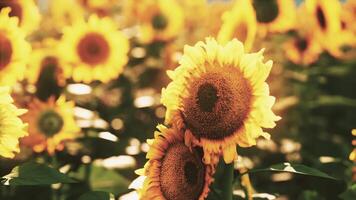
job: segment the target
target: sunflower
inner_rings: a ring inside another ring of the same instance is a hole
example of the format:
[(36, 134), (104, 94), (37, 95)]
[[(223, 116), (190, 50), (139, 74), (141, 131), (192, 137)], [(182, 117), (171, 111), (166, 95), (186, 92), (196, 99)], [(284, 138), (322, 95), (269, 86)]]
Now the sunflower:
[(81, 9), (85, 10), (88, 13), (95, 14), (101, 17), (109, 16), (110, 14), (111, 9), (113, 9), (114, 3), (117, 3), (113, 0), (77, 0), (77, 3), (79, 3), (81, 7)]
[(78, 0), (64, 0), (66, 1), (60, 0), (52, 0), (48, 2), (49, 4), (49, 10), (50, 18), (48, 19), (48, 23), (53, 26), (53, 22), (54, 23), (56, 24), (55, 28), (59, 27), (63, 27), (68, 25), (72, 25), (74, 22), (83, 18), (85, 13), (83, 8), (82, 7), (77, 1)]
[(58, 41), (50, 39), (44, 41), (41, 47), (33, 50), (30, 57), (31, 61), (28, 66), (27, 72), (26, 76), (28, 81), (32, 84), (36, 83), (42, 74), (53, 74), (55, 75), (53, 79), (60, 85), (62, 86), (65, 84), (65, 80), (63, 72), (64, 70), (62, 61), (58, 55), (56, 46)]
[(356, 34), (356, 23), (354, 23), (356, 19), (356, 1), (354, 0), (348, 0), (344, 5), (343, 3), (342, 11), (343, 11), (341, 15), (342, 19), (344, 20), (342, 26), (342, 28), (346, 28), (350, 30), (355, 34)]
[(18, 139), (27, 135), (26, 129), (27, 125), (23, 123), (19, 117), (18, 117), (26, 112), (26, 110), (17, 108), (12, 104), (13, 100), (9, 93), (10, 91), (8, 87), (0, 87), (0, 155), (7, 158), (11, 158), (15, 156), (15, 152), (19, 153), (19, 148), (18, 143), (19, 143)]
[(207, 38), (205, 42), (199, 42), (193, 47), (186, 45), (184, 49), (184, 54), (180, 62), (180, 66), (173, 71), (168, 71), (168, 74), (172, 81), (167, 87), (162, 90), (162, 97), (161, 102), (167, 107), (166, 116), (166, 124), (172, 124), (180, 129), (186, 129), (185, 134), (187, 144), (202, 146), (204, 150), (204, 161), (207, 163), (215, 163), (218, 159), (214, 158), (222, 154), (226, 163), (231, 163), (236, 157), (236, 144), (245, 147), (251, 146), (256, 144), (256, 137), (263, 136), (269, 139), (269, 134), (264, 132), (261, 127), (266, 128), (272, 128), (276, 125), (275, 121), (281, 119), (273, 113), (271, 108), (275, 101), (274, 97), (269, 95), (269, 88), (265, 81), (272, 67), (272, 60), (263, 64), (263, 50), (257, 53), (246, 54), (242, 43), (235, 39), (229, 42), (224, 46), (219, 45), (213, 38)]
[(27, 57), (31, 50), (31, 46), (25, 41), (25, 35), (22, 31), (18, 26), (18, 19), (14, 17), (9, 17), (10, 8), (2, 8), (0, 14), (0, 69), (0, 85), (13, 85), (17, 80), (21, 80), (23, 77), (27, 60)]
[(38, 27), (41, 17), (38, 8), (33, 0), (1, 0), (0, 3), (0, 10), (5, 9), (3, 8), (10, 7), (11, 9), (10, 16), (13, 16), (18, 18), (20, 23), (19, 23), (21, 28), (27, 33), (31, 33), (32, 32)]
[(202, 19), (204, 19), (204, 17), (207, 17), (207, 12), (208, 2), (205, 0), (197, 0), (193, 1), (189, 0), (180, 0), (178, 2), (183, 9), (184, 11), (184, 21), (185, 28), (188, 28), (188, 30), (195, 30), (197, 25), (201, 23), (202, 23)]
[(340, 38), (334, 36), (340, 34), (341, 27), (340, 18), (341, 7), (338, 0), (330, 0), (326, 1), (322, 0), (305, 0), (305, 8), (309, 17), (308, 21), (304, 22), (315, 28), (314, 33), (315, 37), (322, 46), (325, 49), (331, 54), (335, 56), (340, 56), (340, 49), (339, 49), (341, 42)]
[(31, 61), (28, 66), (26, 73), (26, 77), (28, 82), (36, 86), (36, 95), (40, 100), (45, 101), (50, 97), (53, 96), (59, 97), (61, 90), (64, 86), (66, 82), (64, 75), (64, 65), (62, 60), (58, 54), (57, 49), (57, 45), (58, 41), (53, 39), (45, 39), (36, 47), (35, 47), (30, 56)]
[(257, 23), (255, 13), (252, 5), (249, 0), (241, 0), (236, 2), (234, 6), (230, 11), (226, 11), (223, 15), (223, 23), (217, 38), (219, 42), (224, 43), (229, 41), (234, 38), (236, 38), (243, 42), (246, 51), (249, 51), (252, 47), (255, 37), (257, 29)]
[(23, 116), (23, 120), (29, 124), (29, 135), (21, 140), (21, 144), (28, 147), (32, 148), (36, 152), (42, 152), (46, 150), (50, 155), (54, 154), (55, 150), (62, 150), (64, 146), (63, 145), (65, 141), (74, 139), (74, 138), (78, 137), (79, 128), (75, 123), (73, 114), (74, 102), (66, 102), (64, 97), (60, 97), (57, 101), (53, 98), (49, 98), (47, 102), (42, 102), (36, 99), (33, 100), (28, 106), (29, 112)]
[(294, 0), (251, 0), (251, 1), (256, 13), (256, 18), (262, 35), (264, 35), (268, 32), (284, 32), (289, 30), (293, 28), (295, 23), (296, 17), (295, 8), (295, 4)]
[(307, 65), (312, 63), (316, 61), (319, 57), (320, 53), (322, 52), (322, 48), (320, 46), (313, 37), (312, 35), (303, 35), (299, 34), (294, 38), (290, 40), (286, 43), (284, 47), (287, 58), (294, 63), (297, 64)]
[(205, 37), (212, 36), (217, 36), (220, 30), (222, 22), (222, 17), (224, 13), (228, 10), (233, 7), (234, 3), (234, 1), (212, 1), (207, 3), (207, 16), (205, 16), (205, 19), (201, 20), (199, 24), (196, 25), (199, 26), (204, 26), (203, 31), (205, 32), (201, 33), (201, 37), (197, 38), (194, 42), (204, 39)]
[[(351, 153), (349, 157), (350, 160), (354, 162), (356, 162), (356, 141), (354, 138), (352, 141), (352, 145), (355, 147)], [(352, 135), (355, 136), (356, 136), (356, 129), (353, 129), (352, 131)]]
[(350, 50), (354, 47), (356, 47), (356, 24), (355, 26), (356, 15), (355, 10), (356, 12), (356, 1), (349, 1), (342, 5), (342, 11), (340, 17), (340, 22), (341, 32), (339, 33), (337, 38), (340, 42), (339, 48), (341, 52), (341, 57), (347, 59), (349, 56), (351, 59), (354, 57), (354, 53)]
[(198, 148), (190, 148), (185, 145), (183, 139), (183, 134), (176, 129), (172, 128), (168, 128), (162, 125), (159, 125), (153, 140), (148, 140), (150, 147), (146, 157), (149, 159), (143, 170), (138, 170), (138, 173), (146, 178), (143, 184), (143, 188), (139, 192), (142, 200), (158, 199), (167, 200), (179, 200), (181, 199), (202, 200), (207, 197), (209, 190), (209, 186), (212, 181), (212, 175), (214, 167), (210, 165), (205, 165), (202, 161), (202, 151)]
[[(354, 162), (355, 165), (356, 163), (356, 139), (353, 139), (352, 142), (352, 146), (354, 147), (350, 155), (349, 154), (349, 159)], [(353, 172), (352, 176), (352, 180), (355, 181), (356, 181), (356, 167), (354, 164), (352, 171)], [(356, 134), (356, 129), (353, 129), (352, 132), (352, 134), (355, 138)]]
[(87, 23), (83, 21), (76, 22), (73, 26), (65, 28), (63, 37), (61, 42), (59, 45), (59, 52), (61, 53), (61, 57), (68, 66), (64, 72), (67, 77), (71, 77), (76, 81), (82, 81), (88, 83), (94, 80), (99, 80), (103, 82), (107, 82), (112, 79), (117, 77), (123, 70), (124, 65), (128, 62), (127, 54), (129, 49), (129, 44), (128, 40), (117, 28), (114, 22), (108, 18), (103, 18), (99, 19), (96, 15), (91, 15)]
[(322, 48), (319, 43), (315, 37), (314, 32), (314, 28), (310, 27), (309, 23), (304, 23), (309, 19), (305, 13), (305, 9), (301, 8), (298, 11), (298, 19), (296, 27), (297, 27), (296, 36), (287, 41), (284, 46), (286, 57), (295, 64), (308, 65), (314, 62), (318, 59), (321, 52), (322, 52)]
[(161, 41), (167, 41), (172, 39), (176, 37), (183, 28), (183, 24), (184, 18), (182, 9), (178, 3), (174, 0), (144, 0), (141, 6), (138, 6), (136, 13), (139, 21), (140, 26), (140, 30), (139, 37), (140, 41), (144, 43), (149, 43), (156, 40)]

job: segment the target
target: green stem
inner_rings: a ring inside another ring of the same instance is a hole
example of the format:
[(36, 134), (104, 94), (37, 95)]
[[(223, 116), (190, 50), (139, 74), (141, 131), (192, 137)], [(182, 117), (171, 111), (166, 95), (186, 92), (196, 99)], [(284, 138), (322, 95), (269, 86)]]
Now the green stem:
[(227, 200), (232, 200), (233, 198), (233, 189), (234, 171), (234, 165), (233, 163), (227, 164), (224, 163), (224, 170), (222, 175), (222, 179), (223, 181), (221, 182), (223, 190), (222, 191), (222, 199)]
[[(59, 169), (60, 165), (59, 164), (59, 160), (58, 162), (57, 155), (55, 154), (50, 157), (51, 162), (51, 166), (56, 169)], [(52, 187), (51, 186), (52, 196), (52, 200), (59, 200), (60, 198), (59, 193), (58, 191), (62, 188), (55, 189)]]
[(87, 184), (89, 184), (91, 171), (91, 165), (89, 164), (85, 164), (85, 170), (84, 179)]

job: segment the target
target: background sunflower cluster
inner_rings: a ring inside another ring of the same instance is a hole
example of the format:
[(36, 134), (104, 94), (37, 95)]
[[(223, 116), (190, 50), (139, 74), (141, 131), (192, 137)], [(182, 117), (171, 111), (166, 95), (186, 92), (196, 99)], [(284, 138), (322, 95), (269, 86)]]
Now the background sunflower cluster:
[[(0, 0), (0, 178), (0, 200), (51, 199), (55, 200), (104, 199), (135, 200), (139, 198), (135, 189), (145, 182), (134, 171), (145, 166), (147, 159), (157, 159), (162, 151), (160, 145), (177, 141), (201, 145), (193, 136), (188, 140), (172, 133), (171, 127), (156, 126), (160, 124), (174, 124), (182, 131), (182, 118), (173, 112), (176, 108), (183, 109), (189, 100), (189, 94), (194, 94), (194, 85), (187, 89), (183, 87), (179, 75), (191, 77), (191, 83), (206, 67), (190, 71), (190, 67), (201, 61), (198, 53), (185, 45), (193, 46), (207, 37), (214, 37), (218, 43), (228, 49), (229, 42), (235, 38), (242, 41), (245, 53), (264, 51), (264, 61), (273, 60), (273, 67), (267, 81), (271, 95), (277, 97), (272, 111), (282, 118), (274, 129), (251, 128), (252, 138), (232, 138), (225, 141), (228, 151), (216, 166), (213, 177), (210, 169), (205, 171), (206, 181), (211, 185), (196, 189), (208, 194), (207, 199), (356, 199), (355, 145), (356, 105), (356, 0), (317, 0), (124, 0)], [(268, 111), (260, 109), (259, 114), (268, 118), (254, 118), (265, 128), (272, 128), (271, 124), (278, 119)], [(218, 144), (206, 140), (204, 152), (216, 153)], [(220, 56), (228, 58), (236, 49), (231, 48)], [(265, 131), (271, 135), (271, 139), (256, 138), (261, 135), (269, 138)], [(262, 106), (273, 106), (264, 100)], [(235, 139), (239, 147), (231, 146)], [(233, 162), (227, 166), (222, 160)], [(170, 78), (176, 83), (169, 86)], [(178, 96), (187, 97), (180, 102)], [(200, 151), (193, 156), (202, 156)], [(172, 180), (167, 178), (164, 185)], [(146, 139), (156, 138), (154, 142)], [(138, 174), (145, 175), (141, 169)], [(189, 198), (183, 194), (180, 198)]]

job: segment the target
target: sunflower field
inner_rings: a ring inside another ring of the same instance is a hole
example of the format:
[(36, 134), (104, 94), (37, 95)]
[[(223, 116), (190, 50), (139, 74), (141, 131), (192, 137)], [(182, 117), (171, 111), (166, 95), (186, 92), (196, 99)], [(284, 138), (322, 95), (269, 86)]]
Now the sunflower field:
[(339, 200), (356, 200), (356, 0), (0, 0), (0, 200)]

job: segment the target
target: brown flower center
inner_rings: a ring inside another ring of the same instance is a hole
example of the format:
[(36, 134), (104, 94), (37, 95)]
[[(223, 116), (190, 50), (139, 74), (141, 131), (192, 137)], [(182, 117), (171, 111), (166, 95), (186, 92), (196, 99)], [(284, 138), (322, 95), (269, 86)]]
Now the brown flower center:
[(197, 172), (198, 174), (198, 169), (196, 165), (192, 162), (188, 161), (190, 162), (186, 162), (186, 164), (184, 166), (184, 175), (186, 179), (187, 182), (192, 185), (196, 184), (198, 179), (197, 174), (198, 176)]
[(108, 58), (110, 53), (110, 47), (108, 41), (101, 34), (92, 32), (94, 33), (87, 33), (79, 42), (77, 47), (77, 51), (79, 56), (82, 61), (90, 65), (97, 65), (97, 64), (105, 62)]
[(326, 20), (323, 10), (320, 6), (318, 6), (316, 12), (317, 19), (320, 27), (324, 30), (325, 30), (327, 26), (326, 21)]
[(248, 34), (248, 28), (246, 23), (245, 22), (241, 22), (243, 23), (240, 23), (236, 29), (235, 36), (237, 38), (242, 42), (245, 42), (247, 38)]
[(340, 23), (341, 29), (343, 30), (347, 29), (347, 23), (343, 20), (341, 20)]
[(161, 167), (160, 178), (160, 184), (162, 192), (166, 200), (181, 200), (186, 199), (193, 200), (197, 200), (201, 194), (203, 190), (205, 182), (205, 166), (202, 162), (202, 153), (195, 149), (191, 152), (188, 147), (181, 143), (175, 143), (168, 148), (163, 159)]
[(11, 61), (11, 59), (13, 51), (11, 42), (5, 35), (0, 33), (0, 70), (4, 69)]
[(256, 12), (256, 17), (258, 22), (263, 23), (269, 23), (275, 20), (277, 17), (279, 13), (279, 9), (277, 0), (253, 0), (253, 6)]
[(57, 58), (53, 56), (48, 56), (44, 57), (40, 65), (41, 65), (40, 71), (36, 84), (36, 96), (43, 101), (46, 101), (49, 97), (54, 96), (58, 97), (60, 94), (61, 90), (61, 86), (63, 86), (65, 80), (63, 75), (63, 71), (61, 67)]
[(49, 110), (44, 112), (39, 116), (38, 122), (38, 126), (41, 132), (42, 132), (48, 136), (52, 136), (61, 131), (62, 128), (64, 124), (63, 118), (55, 111), (53, 110)]
[(308, 42), (305, 38), (300, 38), (296, 40), (295, 43), (296, 46), (300, 52), (304, 52), (308, 47), (309, 43)]
[(154, 29), (159, 30), (163, 30), (167, 27), (168, 23), (168, 21), (166, 17), (162, 14), (158, 14), (154, 16), (153, 15), (152, 21), (152, 25)]
[(48, 56), (46, 57), (42, 60), (41, 67), (42, 69), (47, 68), (54, 68), (58, 67), (58, 62), (57, 58), (56, 58), (52, 56)]
[(207, 112), (212, 112), (213, 108), (214, 108), (216, 103), (218, 99), (217, 93), (217, 89), (213, 85), (209, 83), (205, 83), (200, 86), (198, 90), (197, 101), (197, 103), (201, 110)]
[(13, 17), (17, 17), (19, 18), (19, 22), (21, 22), (22, 18), (22, 8), (18, 2), (17, 0), (4, 0), (0, 1), (0, 11), (2, 8), (9, 7), (11, 8), (10, 14), (9, 12), (9, 16)]
[(222, 139), (231, 135), (242, 126), (250, 110), (252, 97), (252, 90), (250, 85), (243, 75), (240, 70), (234, 67), (229, 66), (227, 67), (216, 67), (203, 74), (198, 78), (191, 80), (188, 84), (188, 90), (190, 95), (183, 100), (183, 108), (182, 112), (187, 126), (197, 138)]

